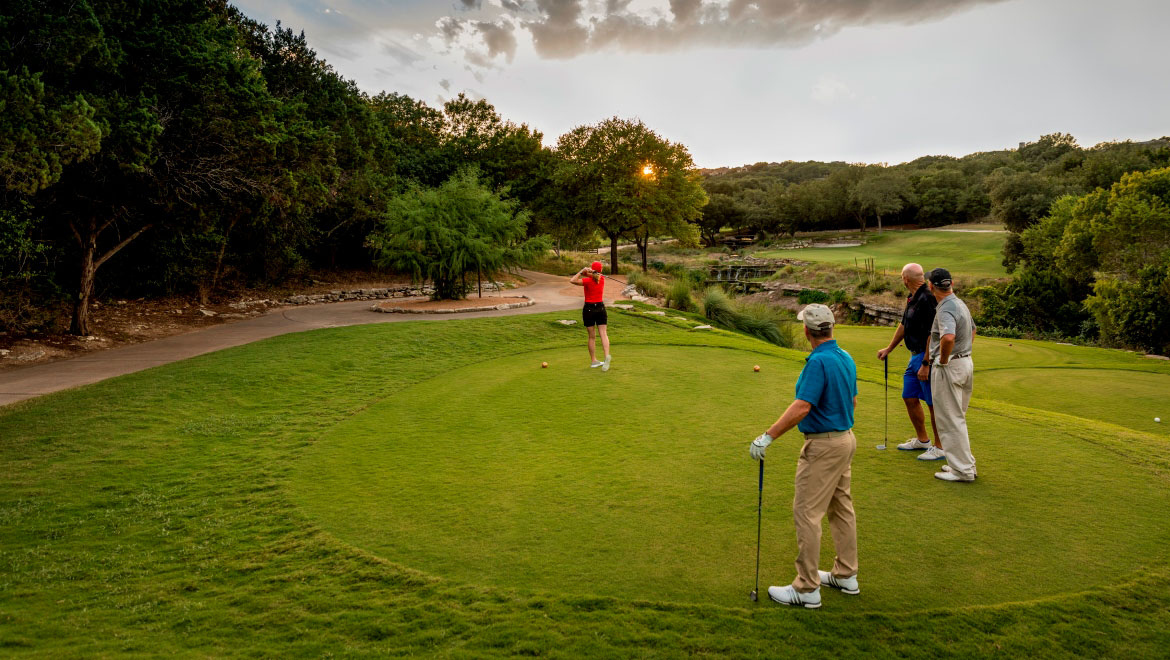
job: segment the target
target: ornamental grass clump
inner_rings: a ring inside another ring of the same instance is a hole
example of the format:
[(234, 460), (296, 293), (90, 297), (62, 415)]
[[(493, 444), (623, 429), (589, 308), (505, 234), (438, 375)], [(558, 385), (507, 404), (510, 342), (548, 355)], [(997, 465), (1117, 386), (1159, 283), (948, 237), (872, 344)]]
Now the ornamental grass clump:
[(796, 342), (796, 331), (785, 311), (763, 303), (739, 304), (722, 289), (718, 287), (710, 287), (704, 293), (702, 302), (704, 316), (714, 324), (724, 328), (745, 333), (781, 347), (792, 347)]

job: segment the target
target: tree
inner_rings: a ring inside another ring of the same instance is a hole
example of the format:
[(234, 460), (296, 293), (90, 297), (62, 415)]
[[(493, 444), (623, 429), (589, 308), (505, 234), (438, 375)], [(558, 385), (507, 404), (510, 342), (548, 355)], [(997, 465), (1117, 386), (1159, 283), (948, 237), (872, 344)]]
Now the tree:
[(0, 176), (6, 190), (31, 196), (60, 180), (64, 166), (87, 159), (99, 151), (102, 134), (100, 127), (94, 122), (94, 110), (81, 94), (63, 98), (47, 98), (41, 73), (30, 74), (26, 66), (18, 72), (0, 71), (0, 155)]
[(611, 273), (618, 273), (618, 240), (626, 236), (638, 239), (645, 265), (645, 241), (655, 232), (667, 232), (679, 237), (694, 235), (687, 223), (696, 219), (707, 199), (699, 183), (690, 154), (684, 146), (664, 140), (639, 121), (614, 118), (593, 125), (576, 127), (559, 138), (556, 151), (560, 159), (552, 180), (574, 215), (585, 218), (610, 240)]
[[(62, 167), (58, 181), (39, 190), (33, 203), (56, 235), (65, 227), (76, 241), (77, 284), (71, 333), (89, 334), (88, 310), (98, 269), (134, 240), (155, 227), (173, 228), (200, 216), (202, 204), (255, 192), (257, 187), (243, 163), (262, 147), (271, 125), (265, 118), (269, 99), (256, 62), (241, 45), (237, 28), (202, 1), (88, 3), (82, 0), (52, 9), (39, 2), (24, 1), (12, 6), (6, 20), (6, 33), (23, 35), (10, 45), (11, 64), (40, 75), (48, 108), (82, 100), (93, 109), (92, 122), (102, 130), (100, 151)], [(70, 132), (71, 140), (88, 134), (83, 130)]]
[(1071, 134), (1054, 133), (1041, 136), (1037, 141), (1023, 144), (1018, 151), (1020, 158), (1037, 168), (1056, 161), (1070, 154), (1074, 154), (1081, 151), (1075, 138)]
[(1028, 172), (1001, 171), (987, 178), (992, 217), (1010, 231), (1019, 233), (1036, 222), (1047, 213), (1049, 206), (1062, 193), (1058, 185), (1042, 175)]
[(382, 223), (367, 239), (367, 244), (376, 251), (379, 265), (411, 273), (416, 280), (428, 279), (434, 284), (434, 299), (460, 299), (466, 297), (468, 276), (473, 274), (477, 279), (528, 264), (547, 251), (550, 243), (542, 237), (525, 239), (529, 216), (526, 210), (517, 210), (517, 201), (504, 199), (481, 184), (475, 170), (462, 170), (435, 189), (414, 185), (391, 201)]
[[(859, 218), (872, 213), (877, 217), (878, 231), (882, 232), (882, 216), (896, 213), (902, 210), (906, 199), (911, 194), (909, 181), (902, 175), (883, 166), (869, 166), (850, 192), (851, 203), (856, 206)], [(865, 221), (860, 219), (862, 232), (865, 228)]]
[(718, 241), (721, 230), (725, 227), (740, 227), (744, 217), (744, 211), (733, 197), (727, 194), (715, 193), (709, 195), (709, 203), (703, 207), (700, 218), (697, 222), (704, 243), (709, 246), (715, 245)]

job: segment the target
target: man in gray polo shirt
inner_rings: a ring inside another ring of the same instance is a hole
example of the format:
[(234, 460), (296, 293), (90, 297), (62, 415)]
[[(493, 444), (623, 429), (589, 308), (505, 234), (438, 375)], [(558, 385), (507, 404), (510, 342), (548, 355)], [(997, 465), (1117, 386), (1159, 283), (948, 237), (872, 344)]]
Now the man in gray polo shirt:
[(955, 482), (970, 482), (976, 479), (975, 459), (972, 455), (966, 421), (966, 413), (973, 389), (973, 363), (971, 355), (975, 326), (967, 306), (952, 293), (952, 275), (944, 268), (936, 268), (929, 274), (928, 283), (937, 304), (931, 332), (927, 358), (919, 371), (919, 379), (930, 379), (938, 430), (948, 464), (934, 475), (938, 479)]

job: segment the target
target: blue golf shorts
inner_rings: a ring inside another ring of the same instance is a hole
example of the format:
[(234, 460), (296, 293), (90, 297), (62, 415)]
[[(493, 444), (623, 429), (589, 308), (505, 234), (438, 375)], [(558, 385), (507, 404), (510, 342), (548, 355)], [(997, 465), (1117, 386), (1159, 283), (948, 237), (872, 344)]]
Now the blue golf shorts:
[(924, 352), (912, 355), (903, 377), (903, 386), (902, 395), (903, 399), (916, 398), (932, 407), (931, 385), (929, 380), (920, 382), (917, 375), (926, 353)]

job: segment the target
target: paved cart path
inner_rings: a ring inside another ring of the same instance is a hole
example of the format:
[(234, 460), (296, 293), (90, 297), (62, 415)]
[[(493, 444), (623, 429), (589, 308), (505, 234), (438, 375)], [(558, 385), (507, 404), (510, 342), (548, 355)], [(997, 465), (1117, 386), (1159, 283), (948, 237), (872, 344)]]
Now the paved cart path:
[[(538, 304), (515, 309), (430, 315), (379, 313), (369, 311), (375, 301), (355, 301), (273, 309), (262, 316), (147, 342), (123, 346), (70, 359), (0, 372), (0, 406), (138, 371), (283, 334), (325, 328), (377, 323), (413, 321), (438, 321), (559, 311), (574, 312), (580, 309), (583, 299), (581, 289), (569, 284), (567, 277), (529, 271), (520, 271), (529, 284), (522, 287), (488, 295), (483, 298), (526, 295)], [(616, 300), (626, 278), (622, 277), (606, 287), (606, 301)], [(578, 318), (579, 314), (566, 314), (566, 318)]]

